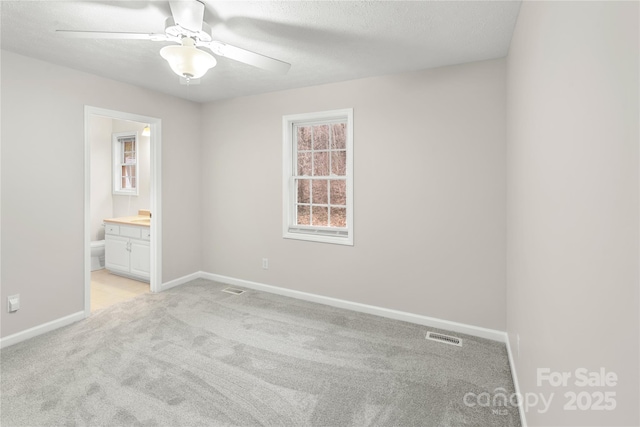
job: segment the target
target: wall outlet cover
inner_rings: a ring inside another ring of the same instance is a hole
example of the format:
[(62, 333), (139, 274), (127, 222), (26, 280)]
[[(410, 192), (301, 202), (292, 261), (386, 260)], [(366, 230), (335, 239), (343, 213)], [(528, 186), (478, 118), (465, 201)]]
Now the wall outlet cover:
[(21, 295), (17, 294), (16, 295), (8, 296), (8, 312), (16, 312), (20, 307), (20, 296)]

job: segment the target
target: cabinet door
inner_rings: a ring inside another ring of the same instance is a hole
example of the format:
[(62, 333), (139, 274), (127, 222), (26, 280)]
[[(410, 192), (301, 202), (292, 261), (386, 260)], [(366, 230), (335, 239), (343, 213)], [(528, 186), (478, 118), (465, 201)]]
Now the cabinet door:
[(125, 237), (109, 235), (105, 235), (105, 267), (109, 270), (115, 270), (125, 272), (129, 272), (130, 266), (130, 254), (128, 247), (129, 239)]
[(130, 270), (131, 274), (148, 278), (150, 273), (150, 245), (148, 241), (146, 241), (131, 239), (131, 259)]

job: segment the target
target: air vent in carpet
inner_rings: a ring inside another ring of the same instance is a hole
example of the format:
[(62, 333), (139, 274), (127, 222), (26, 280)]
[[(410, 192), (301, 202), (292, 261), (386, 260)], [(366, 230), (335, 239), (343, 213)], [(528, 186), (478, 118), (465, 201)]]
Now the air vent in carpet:
[(438, 333), (431, 332), (429, 331), (426, 336), (426, 339), (432, 340), (444, 343), (458, 346), (462, 346), (462, 340), (459, 338)]
[(239, 295), (245, 292), (245, 290), (243, 290), (235, 288), (228, 287), (224, 289), (222, 289), (222, 293), (223, 292), (229, 293), (235, 295)]

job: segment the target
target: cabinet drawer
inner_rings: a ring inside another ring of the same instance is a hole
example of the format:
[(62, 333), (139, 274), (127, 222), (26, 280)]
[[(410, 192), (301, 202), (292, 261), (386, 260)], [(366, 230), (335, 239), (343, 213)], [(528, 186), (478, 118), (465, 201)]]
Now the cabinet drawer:
[(135, 238), (139, 238), (141, 237), (140, 228), (135, 227), (131, 227), (121, 226), (120, 229), (120, 235), (123, 236)]
[(107, 223), (105, 223), (105, 234), (118, 235), (119, 235), (120, 231), (120, 227), (119, 226)]
[(141, 231), (141, 238), (145, 240), (150, 240), (150, 229), (146, 228), (143, 228)]

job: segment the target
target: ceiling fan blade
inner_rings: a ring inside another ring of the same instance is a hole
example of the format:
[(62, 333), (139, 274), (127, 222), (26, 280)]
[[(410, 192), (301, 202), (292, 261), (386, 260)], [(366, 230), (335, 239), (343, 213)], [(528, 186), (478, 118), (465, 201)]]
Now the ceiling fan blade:
[(169, 40), (165, 34), (143, 33), (117, 32), (86, 31), (56, 30), (56, 34), (64, 37), (73, 38), (82, 38), (105, 39), (126, 39), (141, 40), (164, 41)]
[(186, 29), (197, 33), (202, 30), (202, 26), (204, 19), (205, 5), (199, 1), (195, 0), (190, 1), (170, 1), (169, 3), (175, 24)]
[(207, 47), (215, 54), (228, 58), (256, 67), (281, 74), (286, 74), (290, 68), (291, 64), (237, 47), (220, 42), (214, 41), (214, 42), (202, 44)]

